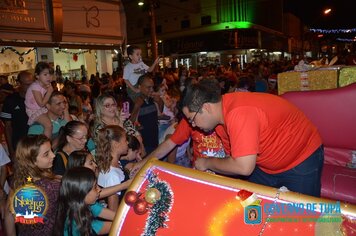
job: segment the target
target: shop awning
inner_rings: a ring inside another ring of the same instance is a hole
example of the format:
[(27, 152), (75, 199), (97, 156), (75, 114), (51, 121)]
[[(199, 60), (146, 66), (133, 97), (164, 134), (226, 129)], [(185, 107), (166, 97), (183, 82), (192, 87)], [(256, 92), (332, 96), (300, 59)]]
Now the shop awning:
[(120, 0), (78, 0), (74, 1), (70, 0), (25, 0), (19, 1), (0, 1), (0, 45), (17, 46), (39, 46), (48, 47), (52, 46), (74, 48), (110, 48), (120, 45), (125, 41), (126, 35), (126, 18), (123, 6)]

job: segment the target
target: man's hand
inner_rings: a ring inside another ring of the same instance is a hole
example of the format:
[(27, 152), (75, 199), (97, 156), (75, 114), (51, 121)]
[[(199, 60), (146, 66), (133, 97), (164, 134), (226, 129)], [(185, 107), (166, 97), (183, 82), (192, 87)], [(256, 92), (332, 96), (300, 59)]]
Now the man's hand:
[(140, 96), (136, 98), (135, 101), (135, 107), (141, 108), (140, 107), (144, 104), (144, 100), (142, 96)]
[(199, 170), (204, 171), (208, 169), (208, 163), (210, 158), (197, 158), (197, 160), (195, 162), (195, 168)]

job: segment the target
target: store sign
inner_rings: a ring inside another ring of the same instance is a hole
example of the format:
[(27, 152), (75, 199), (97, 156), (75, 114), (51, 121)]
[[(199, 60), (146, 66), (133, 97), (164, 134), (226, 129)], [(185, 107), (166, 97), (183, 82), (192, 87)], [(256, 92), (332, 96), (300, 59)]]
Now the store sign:
[(20, 31), (25, 28), (36, 29), (47, 29), (47, 21), (45, 11), (45, 0), (0, 0), (0, 27), (6, 27), (15, 28)]
[(126, 30), (125, 14), (122, 3), (119, 1), (107, 1), (109, 2), (92, 0), (84, 1), (63, 0), (63, 42), (73, 42), (102, 43), (110, 43), (119, 44), (122, 40)]

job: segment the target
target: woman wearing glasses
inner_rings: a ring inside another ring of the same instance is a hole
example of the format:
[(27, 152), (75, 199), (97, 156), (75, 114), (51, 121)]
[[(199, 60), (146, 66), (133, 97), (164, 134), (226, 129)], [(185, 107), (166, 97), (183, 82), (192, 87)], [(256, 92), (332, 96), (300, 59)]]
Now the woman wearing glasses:
[[(99, 130), (109, 125), (117, 125), (123, 128), (126, 132), (126, 134), (134, 136), (138, 139), (142, 147), (144, 147), (142, 144), (142, 139), (141, 135), (134, 127), (133, 123), (128, 119), (127, 120), (122, 116), (117, 103), (113, 96), (106, 94), (102, 94), (96, 99), (95, 110), (95, 118), (93, 127), (92, 132), (93, 137), (94, 135), (94, 141), (97, 142), (97, 135)], [(144, 156), (144, 150), (141, 150), (141, 156)]]
[(85, 149), (88, 137), (88, 129), (85, 123), (78, 121), (69, 121), (65, 126), (61, 128), (59, 136), (59, 140), (58, 147), (55, 158), (53, 164), (53, 173), (57, 175), (63, 175), (65, 171), (69, 155), (73, 152)]

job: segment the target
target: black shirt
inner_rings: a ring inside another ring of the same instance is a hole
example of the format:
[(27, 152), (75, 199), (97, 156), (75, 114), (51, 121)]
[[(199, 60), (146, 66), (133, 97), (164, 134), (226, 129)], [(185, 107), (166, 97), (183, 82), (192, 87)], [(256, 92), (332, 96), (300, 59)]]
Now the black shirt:
[(20, 96), (19, 92), (15, 92), (15, 93), (8, 95), (5, 99), (0, 117), (3, 121), (11, 121), (12, 129), (12, 142), (14, 150), (15, 150), (17, 144), (20, 138), (27, 135), (29, 126), (27, 125), (28, 119), (28, 117), (26, 113), (25, 103), (25, 98)]
[(140, 131), (146, 151), (149, 153), (155, 149), (158, 145), (158, 115), (157, 108), (155, 104), (152, 99), (148, 99), (148, 100), (144, 102), (140, 109), (138, 117), (138, 120), (141, 125), (143, 129), (141, 130)]

